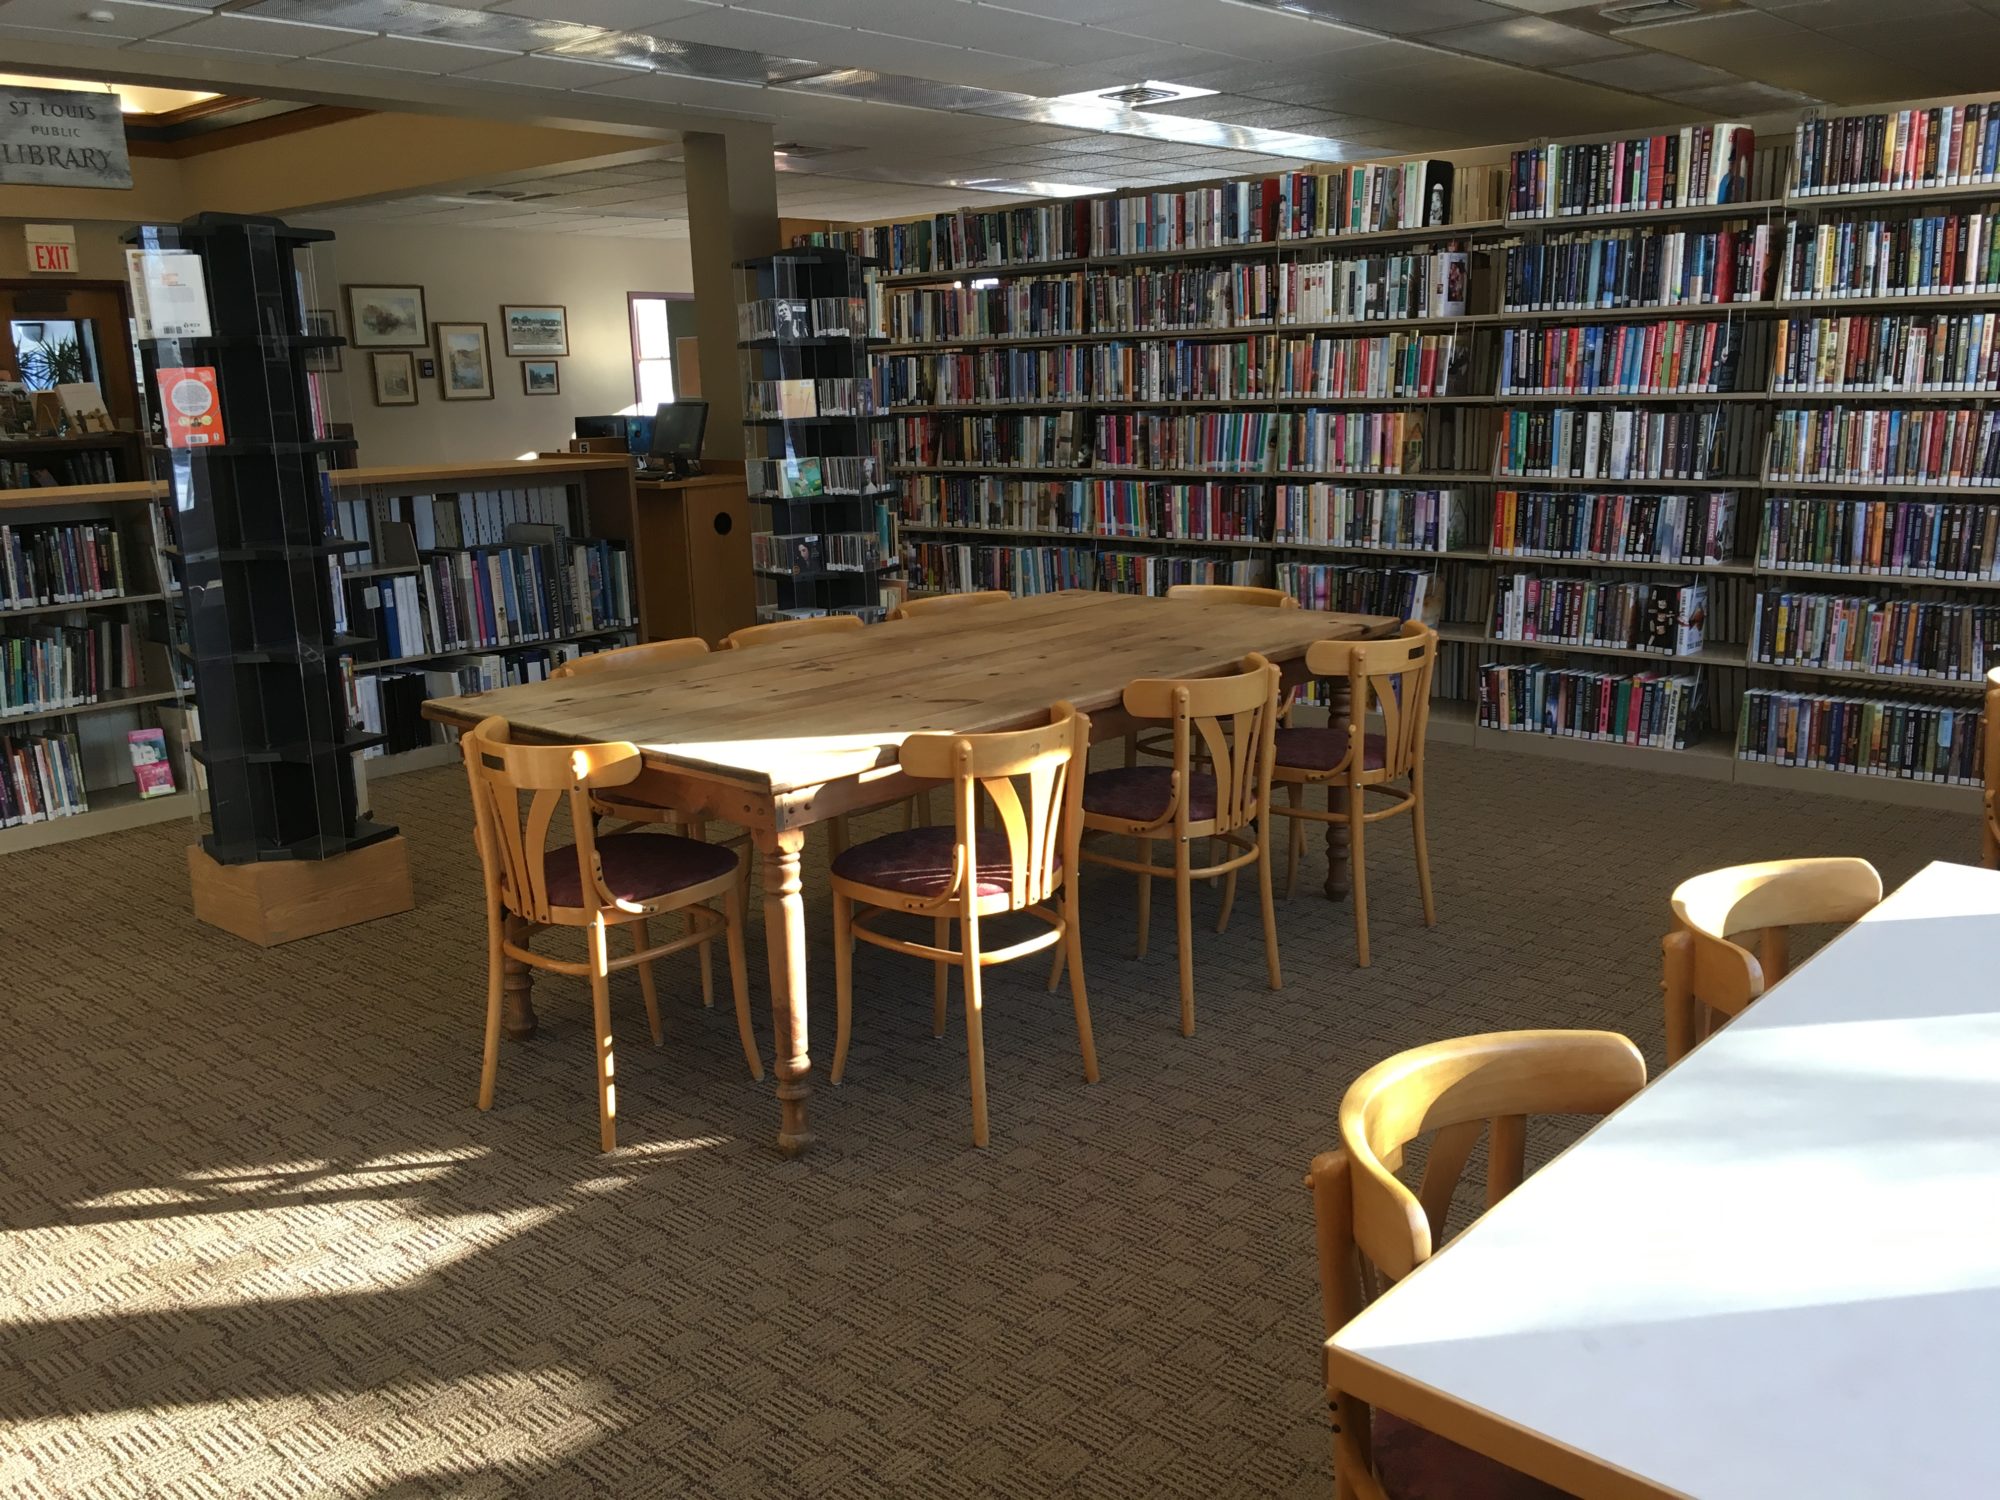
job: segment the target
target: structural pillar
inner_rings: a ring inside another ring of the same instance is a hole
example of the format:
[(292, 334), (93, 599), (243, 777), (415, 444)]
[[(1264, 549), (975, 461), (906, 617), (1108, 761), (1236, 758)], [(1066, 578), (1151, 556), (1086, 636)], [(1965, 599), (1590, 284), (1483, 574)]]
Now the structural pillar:
[(710, 407), (705, 450), (714, 459), (742, 458), (742, 378), (737, 356), (735, 262), (772, 253), (780, 248), (771, 126), (732, 125), (724, 132), (687, 132), (683, 137), (690, 229), (690, 246), (701, 390)]

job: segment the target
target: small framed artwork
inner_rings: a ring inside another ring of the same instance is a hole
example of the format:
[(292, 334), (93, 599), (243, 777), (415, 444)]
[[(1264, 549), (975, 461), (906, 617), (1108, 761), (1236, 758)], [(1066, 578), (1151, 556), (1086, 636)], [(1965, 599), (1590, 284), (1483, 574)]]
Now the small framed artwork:
[(493, 399), (495, 395), (487, 326), (484, 322), (439, 322), (434, 325), (438, 363), (438, 378), (441, 398), (448, 401)]
[[(305, 334), (314, 337), (336, 337), (340, 334), (337, 318), (333, 309), (312, 309), (305, 312)], [(307, 370), (321, 372), (338, 372), (342, 369), (340, 348), (309, 349), (304, 351), (304, 365)]]
[(423, 286), (404, 286), (349, 284), (344, 287), (352, 345), (359, 349), (382, 348), (419, 348), (425, 346), (427, 322)]
[(418, 404), (417, 383), (414, 357), (407, 351), (369, 353), (374, 405), (386, 407)]
[(560, 393), (559, 364), (552, 360), (527, 360), (522, 362), (523, 393), (530, 396), (555, 395)]
[(560, 305), (523, 305), (503, 304), (501, 308), (505, 354), (510, 357), (566, 357), (569, 353), (565, 307)]

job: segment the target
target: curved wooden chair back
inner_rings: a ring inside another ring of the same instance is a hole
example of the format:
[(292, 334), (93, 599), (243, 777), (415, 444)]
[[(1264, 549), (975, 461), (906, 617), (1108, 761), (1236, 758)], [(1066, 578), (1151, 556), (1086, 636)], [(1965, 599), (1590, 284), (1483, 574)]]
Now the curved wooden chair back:
[(1295, 609), (1300, 607), (1297, 598), (1279, 589), (1245, 585), (1209, 584), (1176, 584), (1169, 587), (1165, 596), (1170, 599), (1196, 599), (1212, 602)]
[(863, 622), (854, 615), (829, 615), (780, 620), (740, 628), (726, 635), (721, 649), (746, 649), (809, 636), (840, 634), (863, 628)]
[[(1260, 654), (1252, 652), (1244, 657), (1241, 672), (1230, 676), (1192, 679), (1138, 679), (1125, 686), (1122, 706), (1136, 718), (1171, 721), (1172, 731), (1171, 760), (1179, 788), (1185, 789), (1194, 770), (1197, 745), (1205, 754), (1206, 768), (1216, 779), (1215, 833), (1229, 832), (1260, 818), (1269, 792), (1279, 710), (1281, 670)], [(1189, 822), (1189, 799), (1184, 793), (1175, 797), (1172, 818), (1178, 826)]]
[(563, 679), (614, 670), (636, 669), (657, 666), (706, 655), (710, 652), (707, 642), (701, 636), (649, 642), (591, 653), (561, 664), (550, 673), (551, 679)]
[[(475, 835), (491, 897), (516, 914), (536, 924), (587, 925), (601, 908), (631, 912), (602, 883), (589, 797), (590, 790), (621, 785), (634, 781), (643, 767), (638, 749), (628, 741), (580, 745), (525, 745), (512, 743), (506, 720), (492, 716), (462, 734), (461, 744), (475, 815)], [(548, 898), (545, 854), (555, 813), (567, 801), (585, 906), (578, 908), (554, 907)]]
[(951, 888), (939, 898), (939, 906), (962, 905), (978, 885), (968, 875), (981, 867), (980, 840), (993, 835), (980, 829), (981, 796), (993, 809), (1011, 859), (1010, 908), (1017, 910), (1048, 899), (1077, 867), (1077, 847), (1081, 832), (1081, 802), (1091, 722), (1069, 703), (1054, 704), (1047, 724), (1024, 730), (974, 735), (918, 734), (903, 741), (900, 764), (910, 775), (951, 782), (956, 842), (962, 854)]
[[(1525, 1118), (1534, 1114), (1602, 1115), (1628, 1100), (1647, 1081), (1644, 1059), (1629, 1038), (1610, 1032), (1543, 1030), (1495, 1033), (1447, 1040), (1401, 1053), (1371, 1068), (1345, 1093), (1338, 1116), (1342, 1145), (1353, 1167), (1354, 1242), (1372, 1265), (1393, 1282), (1427, 1260), (1444, 1237), (1445, 1220), (1459, 1177), (1482, 1132), (1489, 1133), (1486, 1207), (1490, 1207), (1518, 1185), (1525, 1173)], [(1431, 1137), (1420, 1186), (1414, 1192), (1397, 1176), (1406, 1146), (1424, 1134)]]
[(1006, 590), (984, 590), (971, 592), (940, 594), (919, 599), (906, 599), (890, 612), (887, 618), (892, 621), (948, 613), (978, 606), (1011, 603), (1014, 596)]
[[(1488, 1034), (1444, 1041), (1398, 1054), (1365, 1073), (1346, 1093), (1340, 1109), (1341, 1147), (1315, 1157), (1306, 1179), (1313, 1197), (1323, 1319), (1329, 1339), (1362, 1310), (1382, 1281), (1396, 1281), (1427, 1260), (1441, 1241), (1455, 1187), (1482, 1132), (1489, 1138), (1485, 1208), (1500, 1202), (1525, 1176), (1525, 1120), (1530, 1114), (1602, 1114), (1618, 1107), (1646, 1084), (1644, 1060), (1628, 1038), (1609, 1032), (1548, 1030)], [(1334, 1409), (1336, 1486), (1341, 1496), (1386, 1500), (1371, 1463), (1371, 1415), (1367, 1407), (1337, 1388), (1329, 1376), (1326, 1395)], [(1431, 1138), (1420, 1185), (1414, 1192), (1397, 1177), (1407, 1145), (1427, 1133)]]
[(1306, 654), (1307, 670), (1317, 677), (1345, 677), (1350, 684), (1349, 743), (1361, 745), (1371, 713), (1380, 715), (1383, 725), (1384, 755), (1381, 769), (1364, 769), (1360, 756), (1349, 756), (1352, 780), (1385, 781), (1408, 775), (1419, 766), (1427, 728), (1438, 632), (1421, 621), (1407, 620), (1395, 638), (1373, 641), (1323, 641), (1311, 643)]
[[(1789, 930), (1795, 926), (1849, 924), (1873, 909), (1882, 899), (1881, 877), (1870, 863), (1854, 856), (1773, 861), (1726, 868), (1690, 878), (1676, 887), (1671, 900), (1677, 928), (1663, 941), (1667, 1047), (1670, 1062), (1678, 1059), (1721, 1020), (1735, 1016), (1784, 976), (1789, 966)], [(1757, 933), (1757, 954), (1731, 939)]]
[(1984, 735), (1983, 776), (1983, 818), (1982, 841), (1983, 863), (1989, 868), (2000, 868), (2000, 666), (1987, 673), (1983, 715)]

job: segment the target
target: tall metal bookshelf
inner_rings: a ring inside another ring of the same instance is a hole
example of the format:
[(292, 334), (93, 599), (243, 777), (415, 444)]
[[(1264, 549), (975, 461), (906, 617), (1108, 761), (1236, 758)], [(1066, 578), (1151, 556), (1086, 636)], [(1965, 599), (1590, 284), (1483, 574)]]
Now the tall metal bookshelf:
[[(1884, 409), (1987, 409), (2000, 390), (1990, 362), (1969, 389), (1787, 389), (1776, 362), (1782, 328), (1793, 338), (1845, 313), (1946, 313), (2000, 309), (2000, 278), (1947, 292), (1917, 290), (1840, 298), (1795, 295), (1786, 280), (1790, 237), (1815, 223), (1876, 217), (1887, 221), (2000, 198), (1992, 168), (1949, 184), (1823, 194), (1800, 191), (1791, 138), (1759, 140), (1738, 197), (1676, 208), (1486, 218), (1384, 231), (891, 269), (883, 292), (980, 280), (1033, 296), (1028, 284), (1077, 277), (1081, 306), (1103, 305), (1104, 285), (1141, 269), (1224, 267), (1248, 284), (1258, 272), (1330, 257), (1342, 261), (1413, 249), (1462, 250), (1470, 258), (1467, 308), (1447, 314), (1288, 322), (1275, 314), (1215, 327), (1105, 328), (1083, 318), (1057, 329), (895, 340), (885, 353), (967, 357), (976, 381), (991, 360), (1031, 360), (1061, 352), (1083, 373), (1076, 387), (996, 399), (985, 388), (946, 400), (890, 392), (886, 411), (920, 424), (958, 417), (1076, 411), (1217, 415), (1306, 409), (1415, 416), (1453, 441), (1448, 463), (1434, 444), (1417, 464), (1396, 472), (1285, 469), (1276, 441), (1254, 468), (1107, 468), (1099, 454), (1045, 466), (976, 461), (898, 464), (913, 588), (1126, 584), (1106, 567), (1107, 555), (1184, 559), (1192, 572), (1295, 584), (1314, 566), (1387, 567), (1430, 575), (1427, 588), (1443, 643), (1433, 733), (1479, 746), (1922, 804), (1968, 806), (1968, 789), (1930, 776), (1803, 768), (1746, 757), (1747, 705), (1777, 691), (1919, 705), (1921, 711), (1863, 725), (1879, 737), (1937, 730), (1939, 714), (1977, 706), (1982, 670), (2000, 654), (2000, 630), (1971, 626), (1949, 676), (1761, 659), (1754, 636), (1758, 596), (1809, 592), (1956, 607), (2000, 603), (2000, 566), (1989, 549), (1972, 570), (1898, 571), (1875, 563), (1841, 568), (1825, 558), (1776, 554), (1770, 521), (1779, 502), (1819, 497), (1906, 499), (1918, 506), (1960, 503), (1985, 518), (2000, 501), (1988, 483), (1858, 483), (1849, 475), (1797, 482), (1771, 464), (1778, 413), (1859, 404)], [(1768, 280), (1671, 305), (1527, 305), (1509, 273), (1553, 240), (1629, 230), (1640, 237), (1727, 229), (1752, 240), (1761, 233)], [(1527, 665), (1692, 675), (1700, 681), (1699, 732), (1684, 750), (1587, 737), (1501, 730), (1477, 706), (1486, 665)], [(1536, 332), (1723, 324), (1738, 343), (1730, 382), (1723, 389), (1499, 387), (1502, 342)], [(1500, 573), (1600, 584), (1683, 583), (1705, 589), (1706, 640), (1686, 655), (1574, 642), (1501, 639), (1491, 610)], [(1510, 472), (1509, 414), (1569, 413), (1563, 420), (1622, 411), (1702, 417), (1728, 430), (1727, 462), (1700, 477), (1592, 479)], [(1701, 556), (1590, 555), (1602, 548), (1549, 549), (1555, 555), (1513, 553), (1493, 529), (1498, 508), (1509, 495), (1729, 496), (1735, 506), (1730, 534)], [(1279, 384), (1274, 363), (1258, 367), (1251, 342), (1294, 338), (1452, 339), (1462, 384), (1420, 393), (1293, 395)], [(1410, 545), (1372, 535), (1308, 540), (1281, 527), (1276, 500), (1282, 485), (1320, 482), (1361, 490), (1448, 490), (1457, 496), (1458, 525)], [(1190, 514), (1154, 515), (1108, 527), (1103, 511), (1062, 514), (1047, 486), (1101, 481), (1254, 487), (1264, 497), (1250, 527), (1210, 535)], [(1171, 346), (1185, 366), (1215, 345), (1243, 346), (1247, 365), (1272, 371), (1264, 385), (1184, 394), (1107, 392), (1094, 380), (1107, 346)], [(980, 214), (937, 215), (927, 246), (1047, 244), (1062, 212), (1091, 214), (1101, 203), (1034, 205), (989, 216), (1000, 223), (967, 234), (957, 228)], [(1013, 491), (988, 489), (993, 503), (960, 505), (955, 513), (932, 498), (957, 478)], [(977, 577), (939, 577), (925, 548), (966, 545)], [(852, 244), (905, 250), (921, 238), (911, 226), (853, 232)]]

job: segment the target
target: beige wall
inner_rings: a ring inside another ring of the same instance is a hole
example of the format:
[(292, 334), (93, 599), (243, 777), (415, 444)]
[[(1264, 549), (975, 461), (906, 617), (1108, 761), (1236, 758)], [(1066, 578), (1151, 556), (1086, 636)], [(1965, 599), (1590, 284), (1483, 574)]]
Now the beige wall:
[[(517, 232), (345, 225), (314, 256), (320, 306), (338, 306), (341, 331), (351, 336), (340, 286), (357, 282), (423, 285), (430, 320), (486, 322), (497, 396), (491, 401), (442, 401), (435, 380), (419, 383), (419, 405), (385, 408), (373, 404), (366, 351), (342, 350), (343, 371), (333, 378), (332, 418), (354, 423), (362, 465), (488, 460), (559, 448), (570, 438), (573, 415), (619, 411), (634, 400), (626, 293), (688, 291), (691, 279), (685, 240), (643, 240)], [(504, 356), (498, 309), (502, 303), (562, 303), (567, 309), (571, 355), (560, 364), (560, 395), (524, 396), (519, 360)]]
[[(687, 292), (693, 287), (686, 239), (647, 240), (464, 229), (423, 229), (349, 224), (337, 228), (335, 241), (314, 252), (317, 306), (337, 307), (341, 332), (350, 334), (340, 287), (347, 282), (422, 284), (431, 321), (485, 321), (493, 357), (496, 397), (490, 401), (444, 402), (435, 381), (419, 382), (417, 406), (385, 408), (373, 404), (366, 351), (342, 350), (342, 371), (330, 379), (332, 420), (353, 422), (364, 466), (486, 460), (560, 448), (569, 438), (575, 414), (616, 412), (634, 401), (626, 292)], [(571, 355), (560, 361), (561, 394), (530, 397), (523, 394), (520, 361), (503, 355), (498, 309), (502, 303), (560, 303), (567, 307)], [(124, 279), (120, 224), (76, 222), (78, 275), (86, 279)], [(0, 218), (0, 277), (27, 276), (23, 220)]]

